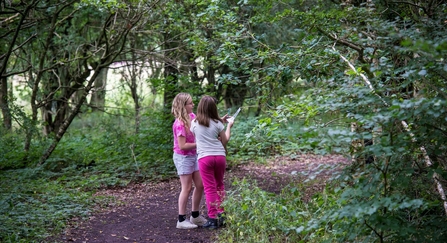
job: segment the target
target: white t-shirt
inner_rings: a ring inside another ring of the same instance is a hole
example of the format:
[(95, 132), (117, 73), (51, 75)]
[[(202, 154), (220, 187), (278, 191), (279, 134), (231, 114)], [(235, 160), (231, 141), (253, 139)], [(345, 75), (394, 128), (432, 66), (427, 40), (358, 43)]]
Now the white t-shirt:
[(220, 121), (216, 121), (210, 120), (209, 128), (199, 124), (197, 120), (192, 120), (190, 131), (194, 134), (196, 141), (196, 146), (198, 157), (198, 159), (208, 156), (212, 156), (221, 155), (225, 156), (226, 155), (224, 146), (223, 146), (221, 141), (217, 139), (220, 133), (220, 132), (224, 130), (224, 125)]

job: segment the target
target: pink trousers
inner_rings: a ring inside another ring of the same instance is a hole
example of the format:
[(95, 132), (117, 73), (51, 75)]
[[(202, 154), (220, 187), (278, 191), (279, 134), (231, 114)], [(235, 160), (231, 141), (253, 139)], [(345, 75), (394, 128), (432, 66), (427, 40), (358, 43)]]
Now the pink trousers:
[(204, 189), (209, 218), (217, 218), (217, 214), (224, 212), (224, 208), (220, 205), (224, 199), (225, 195), (224, 180), (224, 175), (226, 168), (226, 156), (206, 156), (198, 160), (200, 173), (202, 178)]

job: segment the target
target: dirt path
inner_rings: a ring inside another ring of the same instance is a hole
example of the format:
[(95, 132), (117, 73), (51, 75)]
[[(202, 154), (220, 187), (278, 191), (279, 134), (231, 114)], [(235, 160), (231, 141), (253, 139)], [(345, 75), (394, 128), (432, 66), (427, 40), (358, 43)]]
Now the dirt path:
[[(124, 242), (149, 242), (166, 243), (170, 242), (181, 243), (212, 243), (219, 230), (215, 231), (198, 228), (191, 230), (184, 230), (176, 229), (177, 211), (177, 202), (180, 185), (178, 179), (154, 184), (134, 184), (122, 189), (106, 190), (99, 192), (96, 196), (112, 196), (116, 198), (115, 203), (101, 209), (96, 213), (90, 216), (89, 220), (82, 222), (73, 219), (72, 225), (61, 235), (48, 241), (53, 242), (87, 242), (91, 243), (98, 242), (111, 242), (115, 243)], [(226, 174), (227, 190), (231, 189), (231, 181), (235, 178), (249, 177), (257, 180), (259, 187), (272, 192), (279, 192), (286, 185), (294, 181), (301, 181), (310, 176), (315, 176), (323, 180), (310, 188), (306, 189), (306, 196), (324, 188), (325, 179), (333, 173), (333, 166), (347, 164), (346, 159), (340, 156), (297, 155), (293, 157), (278, 157), (264, 165), (245, 164), (228, 170)], [(206, 216), (205, 200), (203, 196), (201, 213)]]

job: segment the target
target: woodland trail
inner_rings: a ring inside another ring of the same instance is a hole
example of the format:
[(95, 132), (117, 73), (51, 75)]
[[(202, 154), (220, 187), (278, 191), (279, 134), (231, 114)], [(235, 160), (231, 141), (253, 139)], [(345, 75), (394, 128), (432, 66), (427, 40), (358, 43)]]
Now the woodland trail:
[[(179, 243), (208, 243), (217, 242), (216, 237), (219, 231), (199, 228), (191, 230), (184, 230), (176, 229), (177, 211), (177, 202), (180, 185), (179, 180), (175, 178), (168, 181), (152, 183), (133, 184), (123, 188), (103, 190), (97, 193), (94, 197), (109, 196), (114, 198), (109, 204), (97, 209), (87, 220), (73, 219), (63, 234), (51, 238), (46, 242), (117, 243), (151, 242), (164, 243), (172, 242)], [(231, 190), (231, 181), (236, 178), (250, 178), (256, 180), (259, 187), (270, 192), (279, 193), (283, 187), (291, 183), (302, 181), (310, 177), (319, 179), (302, 193), (308, 198), (313, 194), (323, 189), (327, 179), (340, 167), (348, 163), (347, 159), (338, 155), (330, 155), (324, 156), (305, 154), (298, 154), (293, 156), (277, 157), (262, 165), (251, 163), (244, 164), (227, 170), (225, 179), (226, 183), (226, 191)], [(201, 206), (201, 214), (206, 217), (206, 208), (203, 196)]]

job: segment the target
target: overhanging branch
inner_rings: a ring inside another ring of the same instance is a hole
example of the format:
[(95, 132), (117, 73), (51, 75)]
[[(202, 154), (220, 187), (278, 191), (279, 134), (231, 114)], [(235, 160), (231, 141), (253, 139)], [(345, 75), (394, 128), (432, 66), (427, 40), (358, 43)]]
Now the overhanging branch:
[[(335, 44), (340, 44), (344, 46), (348, 47), (354, 50), (359, 54), (358, 58), (360, 62), (365, 64), (368, 63), (365, 59), (364, 56), (364, 48), (361, 46), (355, 44), (344, 39), (341, 39), (334, 35), (324, 30), (318, 26), (316, 26), (317, 30), (321, 32), (322, 34), (335, 41)], [(373, 77), (373, 75), (371, 71), (366, 67), (363, 66), (361, 67), (363, 71), (368, 74), (369, 77)]]
[[(435, 181), (438, 192), (440, 194), (442, 201), (443, 199), (443, 204), (446, 215), (447, 215), (447, 200), (444, 189), (441, 184), (439, 180), (439, 178), (440, 178), (438, 173), (434, 172), (433, 177), (434, 181)], [(338, 53), (338, 54), (348, 65), (355, 73), (359, 74), (374, 94), (378, 95), (375, 90), (371, 83), (366, 76), (361, 73), (358, 73), (355, 67), (351, 64), (347, 58), (342, 55)], [(432, 163), (430, 158), (424, 146), (421, 146), (420, 149), (424, 157), (425, 162), (428, 167), (432, 166), (433, 163)], [(411, 131), (411, 130), (406, 121), (401, 121), (401, 123), (406, 131), (408, 132), (411, 138), (412, 142), (417, 142), (415, 136)], [(389, 106), (384, 99), (379, 96), (386, 106)], [(335, 51), (336, 51), (334, 47), (333, 49)]]

